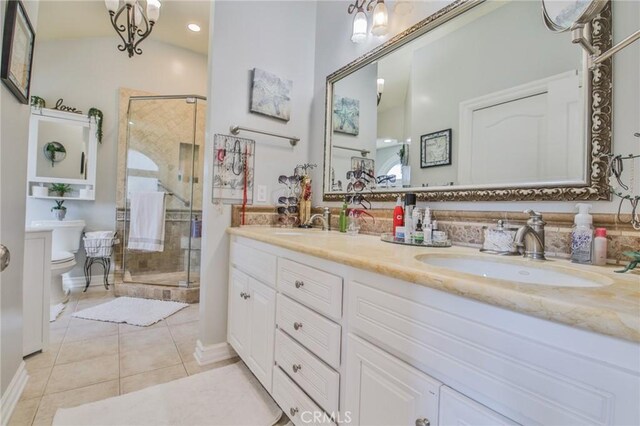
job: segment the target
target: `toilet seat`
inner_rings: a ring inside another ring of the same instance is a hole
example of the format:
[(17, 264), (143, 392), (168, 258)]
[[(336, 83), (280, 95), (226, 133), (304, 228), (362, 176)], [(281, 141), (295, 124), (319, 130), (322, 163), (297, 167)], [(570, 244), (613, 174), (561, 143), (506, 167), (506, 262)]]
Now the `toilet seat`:
[(65, 263), (75, 259), (75, 255), (73, 253), (65, 251), (57, 251), (52, 253), (51, 261), (52, 265), (55, 265)]

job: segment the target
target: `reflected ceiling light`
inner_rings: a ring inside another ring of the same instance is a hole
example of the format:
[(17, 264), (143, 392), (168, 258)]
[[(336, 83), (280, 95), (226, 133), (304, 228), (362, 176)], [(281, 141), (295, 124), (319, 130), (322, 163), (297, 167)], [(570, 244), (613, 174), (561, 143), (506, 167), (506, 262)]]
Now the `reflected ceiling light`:
[(377, 81), (377, 105), (379, 105), (381, 100), (382, 94), (384, 90), (384, 84), (385, 80), (382, 78), (378, 78)]
[[(354, 0), (354, 3), (350, 4), (348, 8), (348, 14), (355, 14), (353, 22), (351, 40), (355, 43), (361, 43), (366, 40), (367, 34), (368, 21), (365, 11), (365, 4), (368, 0)], [(372, 22), (371, 33), (377, 36), (382, 36), (388, 33), (388, 12), (384, 0), (369, 0), (366, 7), (366, 12), (372, 12)]]
[(201, 27), (198, 25), (194, 23), (191, 23), (187, 25), (187, 27), (190, 31), (195, 32), (199, 32), (201, 31)]
[(110, 16), (111, 23), (116, 32), (121, 39), (123, 44), (118, 45), (118, 50), (128, 52), (128, 56), (132, 58), (135, 54), (142, 55), (142, 50), (138, 47), (141, 42), (149, 36), (152, 31), (154, 25), (159, 18), (161, 4), (159, 0), (146, 0), (146, 15), (144, 12), (139, 0), (124, 0), (121, 5), (120, 0), (105, 0), (105, 4)]

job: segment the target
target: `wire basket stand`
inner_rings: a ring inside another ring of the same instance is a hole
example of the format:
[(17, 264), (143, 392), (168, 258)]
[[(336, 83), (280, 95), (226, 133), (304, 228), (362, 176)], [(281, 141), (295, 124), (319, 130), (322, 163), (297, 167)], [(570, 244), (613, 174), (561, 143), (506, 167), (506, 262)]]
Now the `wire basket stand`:
[(85, 249), (86, 255), (84, 266), (85, 284), (86, 284), (83, 292), (86, 292), (91, 282), (91, 266), (96, 263), (102, 265), (104, 270), (103, 275), (103, 281), (105, 289), (109, 289), (108, 277), (111, 266), (111, 256), (112, 256), (115, 244), (119, 243), (119, 239), (117, 237), (117, 232), (110, 238), (91, 238), (83, 237), (83, 241)]

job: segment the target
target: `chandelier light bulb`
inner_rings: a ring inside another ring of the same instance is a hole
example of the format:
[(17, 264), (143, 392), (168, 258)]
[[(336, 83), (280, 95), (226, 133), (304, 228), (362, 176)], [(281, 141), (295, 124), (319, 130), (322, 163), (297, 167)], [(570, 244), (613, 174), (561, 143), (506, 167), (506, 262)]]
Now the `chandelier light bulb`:
[(118, 10), (119, 6), (119, 0), (105, 0), (105, 5), (108, 11), (115, 13)]
[(154, 23), (158, 21), (159, 17), (161, 4), (159, 0), (147, 0), (147, 16), (149, 21)]
[(351, 40), (354, 43), (361, 43), (365, 41), (367, 36), (367, 30), (368, 24), (366, 15), (362, 9), (357, 11), (354, 17), (353, 24), (353, 28)]
[(383, 36), (387, 34), (388, 30), (388, 13), (387, 8), (383, 0), (378, 0), (373, 10), (372, 24), (371, 33), (376, 36)]

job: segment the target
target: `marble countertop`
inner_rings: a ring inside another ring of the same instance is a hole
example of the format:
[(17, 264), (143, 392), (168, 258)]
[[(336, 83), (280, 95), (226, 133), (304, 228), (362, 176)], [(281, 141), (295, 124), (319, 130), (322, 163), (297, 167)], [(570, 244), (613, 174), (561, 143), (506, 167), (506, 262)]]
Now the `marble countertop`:
[[(324, 259), (377, 273), (472, 299), (518, 312), (611, 336), (640, 343), (640, 273), (636, 271), (624, 274), (613, 273), (618, 267), (608, 266), (576, 265), (566, 260), (554, 259), (542, 262), (528, 260), (518, 257), (505, 257), (481, 253), (476, 249), (464, 247), (434, 248), (406, 246), (382, 242), (378, 236), (364, 235), (351, 236), (333, 231), (307, 230), (276, 228), (261, 226), (228, 227), (229, 234), (248, 238)], [(482, 277), (424, 264), (415, 258), (421, 255), (471, 256), (494, 261), (538, 266), (594, 280), (607, 285), (587, 288), (559, 287), (524, 283)]]

